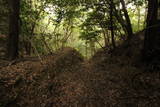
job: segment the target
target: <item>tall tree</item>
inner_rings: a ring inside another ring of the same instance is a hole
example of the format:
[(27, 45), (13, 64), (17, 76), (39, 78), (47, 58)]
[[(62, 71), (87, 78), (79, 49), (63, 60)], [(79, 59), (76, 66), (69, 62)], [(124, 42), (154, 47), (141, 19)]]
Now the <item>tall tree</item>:
[(128, 14), (128, 12), (126, 8), (126, 4), (124, 0), (120, 0), (120, 2), (122, 6), (122, 10), (124, 14), (124, 16), (126, 20), (126, 29), (128, 33), (128, 39), (131, 39), (132, 35), (133, 37), (133, 32), (131, 23), (130, 18)]
[(8, 46), (8, 58), (11, 60), (13, 60), (17, 58), (18, 56), (18, 50), (19, 34), (19, 21), (20, 5), (20, 0), (9, 0), (10, 12), (9, 20), (10, 18), (9, 25), (9, 31)]
[(147, 26), (145, 34), (144, 49), (143, 54), (143, 58), (145, 62), (150, 63), (157, 61), (159, 62), (160, 60), (160, 56), (159, 58), (160, 52), (160, 15), (159, 17), (160, 9), (160, 1), (158, 0), (148, 0), (148, 9), (147, 22)]
[(113, 26), (114, 28), (113, 23), (113, 1), (111, 0), (110, 3), (110, 19), (111, 27), (110, 25), (111, 34), (112, 44), (113, 48), (116, 48), (114, 34), (114, 30)]

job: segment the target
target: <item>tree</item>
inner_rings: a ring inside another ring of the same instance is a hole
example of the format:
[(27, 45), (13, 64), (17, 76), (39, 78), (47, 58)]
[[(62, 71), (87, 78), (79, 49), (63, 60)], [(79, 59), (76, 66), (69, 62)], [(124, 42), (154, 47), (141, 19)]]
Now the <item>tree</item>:
[(11, 60), (13, 60), (17, 58), (18, 56), (18, 49), (19, 33), (19, 15), (20, 11), (19, 13), (20, 7), (20, 0), (10, 0), (9, 3), (10, 9), (10, 13), (9, 20), (10, 18), (9, 25), (9, 36), (8, 41), (9, 39), (8, 44), (8, 58)]
[[(33, 38), (35, 31), (35, 30), (43, 16), (42, 14), (44, 14), (44, 10), (46, 6), (46, 2), (40, 2), (32, 0), (30, 1), (22, 0), (21, 3), (21, 11), (20, 15), (21, 23), (21, 37), (23, 38), (23, 42), (24, 46), (23, 46), (25, 49), (27, 55), (31, 55), (32, 44), (31, 42)], [(37, 8), (34, 8), (35, 7)]]
[(110, 28), (111, 32), (111, 36), (113, 49), (116, 48), (114, 35), (113, 22), (113, 1), (111, 0), (110, 5), (110, 19), (111, 27)]
[(126, 21), (126, 29), (128, 33), (128, 39), (130, 39), (133, 35), (132, 27), (129, 15), (128, 14), (128, 10), (127, 12), (125, 1), (124, 0), (120, 0), (120, 2), (122, 6), (122, 10), (124, 14)]
[(158, 61), (159, 63), (160, 59), (159, 57), (160, 53), (160, 27), (159, 29), (160, 25), (160, 16), (157, 14), (160, 12), (159, 8), (160, 10), (160, 0), (158, 4), (158, 0), (148, 0), (148, 9), (147, 22), (147, 26), (145, 34), (145, 39), (144, 43), (143, 56), (144, 61), (148, 63), (148, 64), (157, 62)]

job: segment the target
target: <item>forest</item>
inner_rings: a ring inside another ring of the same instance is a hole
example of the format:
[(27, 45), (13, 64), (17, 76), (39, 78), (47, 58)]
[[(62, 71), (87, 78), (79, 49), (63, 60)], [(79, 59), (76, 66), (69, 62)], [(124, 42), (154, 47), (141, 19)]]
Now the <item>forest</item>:
[(160, 105), (160, 0), (0, 0), (0, 107), (159, 107)]

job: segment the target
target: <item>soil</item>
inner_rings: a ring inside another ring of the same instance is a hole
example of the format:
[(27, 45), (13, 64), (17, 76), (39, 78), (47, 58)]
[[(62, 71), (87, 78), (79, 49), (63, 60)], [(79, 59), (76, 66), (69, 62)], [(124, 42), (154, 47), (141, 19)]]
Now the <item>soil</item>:
[(0, 61), (0, 98), (0, 107), (159, 107), (160, 103), (160, 72), (148, 72), (143, 65), (137, 64), (138, 59), (134, 58), (140, 53), (132, 53), (131, 56), (127, 56), (127, 51), (125, 47), (120, 47), (114, 52), (120, 54), (109, 54), (103, 51), (104, 50), (99, 50), (91, 59), (87, 60), (77, 51), (71, 48), (65, 48), (56, 52), (53, 55), (41, 56), (41, 58), (34, 57), (30, 57), (14, 61), (12, 63), (4, 60)]

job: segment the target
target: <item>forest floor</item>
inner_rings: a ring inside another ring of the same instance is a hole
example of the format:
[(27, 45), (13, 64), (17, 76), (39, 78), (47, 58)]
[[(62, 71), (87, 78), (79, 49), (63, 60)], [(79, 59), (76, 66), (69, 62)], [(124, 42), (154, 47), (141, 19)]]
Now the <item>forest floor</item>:
[[(135, 52), (134, 55), (129, 54), (127, 48), (121, 47), (112, 54), (113, 55), (107, 54), (103, 50), (99, 50), (91, 59), (87, 60), (82, 57), (81, 54), (74, 49), (70, 48), (66, 48), (57, 52), (52, 55), (43, 56), (41, 59), (35, 57), (23, 59), (16, 61), (8, 63), (7, 61), (2, 62), (0, 68), (0, 107), (159, 107), (160, 103), (160, 72), (147, 72), (145, 67), (140, 64), (138, 59), (136, 56), (140, 53)], [(129, 50), (131, 50), (135, 47), (130, 47)]]

